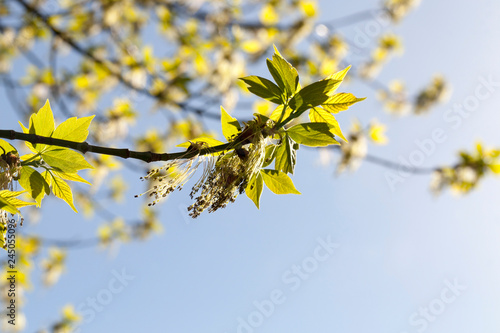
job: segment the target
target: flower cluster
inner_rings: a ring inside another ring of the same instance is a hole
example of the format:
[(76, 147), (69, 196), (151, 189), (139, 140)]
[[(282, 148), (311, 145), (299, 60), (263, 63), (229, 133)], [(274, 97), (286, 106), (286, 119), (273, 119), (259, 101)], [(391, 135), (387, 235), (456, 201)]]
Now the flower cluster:
[(136, 196), (137, 197), (147, 194), (154, 199), (147, 205), (152, 206), (158, 203), (161, 199), (165, 197), (176, 189), (181, 190), (186, 182), (189, 181), (192, 176), (201, 164), (204, 164), (204, 174), (213, 167), (213, 155), (207, 155), (201, 156), (197, 155), (193, 157), (185, 159), (178, 159), (169, 161), (162, 167), (150, 170), (146, 176), (140, 178), (143, 180), (150, 180), (152, 183), (148, 191)]
[(471, 154), (464, 152), (460, 152), (460, 161), (456, 166), (441, 168), (435, 171), (433, 177), (431, 184), (431, 189), (436, 193), (441, 192), (444, 188), (449, 187), (456, 193), (467, 193), (476, 187), (481, 179), (490, 171), (495, 174), (500, 174), (500, 150), (490, 149), (485, 149), (478, 142), (475, 154)]
[(420, 0), (386, 0), (384, 6), (392, 21), (397, 23), (409, 13), (409, 11), (413, 9), (419, 5)]
[(205, 209), (209, 208), (209, 212), (214, 212), (220, 208), (224, 208), (230, 202), (234, 202), (238, 194), (243, 193), (248, 183), (249, 179), (259, 171), (263, 163), (265, 155), (265, 140), (263, 136), (260, 132), (255, 132), (248, 147), (235, 149), (235, 151), (220, 157), (216, 163), (214, 168), (204, 175), (196, 185), (194, 186), (190, 195), (192, 199), (201, 190), (200, 195), (196, 197), (195, 202), (188, 208), (191, 217), (195, 218), (201, 214)]
[(364, 78), (370, 78), (372, 79), (377, 76), (382, 69), (385, 63), (396, 53), (401, 54), (403, 50), (402, 42), (399, 37), (390, 33), (388, 33), (383, 35), (379, 38), (377, 46), (372, 53), (371, 59), (361, 65), (359, 72), (359, 75)]
[[(21, 168), (19, 159), (17, 154), (10, 152), (9, 153), (1, 155), (0, 162), (0, 190), (12, 190), (13, 180), (20, 175), (19, 174)], [(0, 246), (6, 248), (6, 238), (8, 219), (8, 212), (0, 209)]]
[[(249, 122), (239, 135), (239, 140), (229, 152), (218, 154), (210, 154), (202, 155), (198, 153), (193, 157), (169, 161), (163, 166), (152, 170), (142, 179), (151, 181), (149, 190), (136, 197), (146, 194), (152, 197), (153, 201), (147, 205), (153, 206), (176, 189), (181, 190), (186, 182), (190, 179), (198, 168), (202, 166), (203, 171), (199, 180), (192, 188), (190, 196), (195, 202), (188, 208), (191, 217), (196, 218), (207, 209), (212, 212), (225, 207), (230, 202), (234, 202), (237, 196), (244, 192), (249, 180), (260, 170), (264, 161), (266, 140), (262, 129), (266, 127), (266, 122), (256, 120)], [(207, 146), (202, 142), (192, 142), (186, 153), (200, 151)]]
[(415, 105), (415, 113), (418, 114), (428, 110), (437, 103), (442, 102), (448, 98), (450, 89), (449, 86), (443, 77), (439, 75), (434, 77), (434, 78), (430, 85), (421, 91), (416, 98)]
[(340, 173), (344, 171), (348, 168), (351, 170), (356, 170), (360, 166), (363, 159), (367, 155), (368, 145), (368, 139), (373, 143), (381, 145), (386, 144), (388, 140), (385, 135), (386, 126), (379, 123), (374, 119), (366, 128), (363, 128), (359, 122), (355, 121), (348, 136), (348, 142), (342, 143), (340, 149), (342, 154), (341, 159), (337, 168), (337, 173)]
[(389, 113), (397, 115), (402, 115), (408, 113), (411, 109), (411, 104), (408, 100), (408, 93), (405, 84), (401, 81), (395, 80), (390, 83), (388, 90), (381, 90), (378, 95), (379, 99), (384, 103), (384, 107)]
[(21, 168), (19, 157), (14, 153), (10, 152), (5, 154), (5, 153), (1, 155), (0, 162), (0, 189), (8, 189), (12, 190), (12, 182), (15, 178), (19, 176), (19, 172)]

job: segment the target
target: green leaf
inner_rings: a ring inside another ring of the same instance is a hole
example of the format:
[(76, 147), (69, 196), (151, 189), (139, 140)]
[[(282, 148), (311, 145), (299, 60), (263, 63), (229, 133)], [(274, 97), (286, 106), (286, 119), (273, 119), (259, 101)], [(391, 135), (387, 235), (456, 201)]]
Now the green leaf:
[[(53, 185), (52, 184), (52, 173), (48, 173), (50, 172), (46, 170), (47, 171), (42, 172), (41, 174), (42, 178), (46, 181), (49, 186)], [(52, 169), (51, 172), (53, 171)]]
[(279, 171), (283, 171), (284, 172), (293, 174), (296, 161), (296, 151), (293, 147), (292, 139), (286, 134), (280, 146), (276, 149), (275, 156), (276, 154), (275, 161), (275, 169)]
[(15, 147), (13, 146), (8, 142), (2, 139), (0, 139), (0, 147), (3, 149), (0, 153), (1, 154), (12, 152), (17, 153), (17, 151)]
[(0, 208), (12, 214), (20, 214), (19, 208), (30, 205), (34, 205), (35, 203), (26, 202), (16, 198), (18, 196), (26, 192), (24, 191), (18, 191), (0, 190)]
[(264, 161), (261, 167), (263, 168), (266, 167), (272, 163), (276, 156), (277, 146), (273, 144), (269, 145), (265, 148), (265, 154)]
[(22, 188), (24, 188), (37, 203), (37, 207), (41, 207), (41, 202), (44, 196), (50, 194), (50, 189), (49, 185), (38, 171), (29, 166), (24, 166), (21, 170), (20, 177), (18, 181)]
[(49, 171), (48, 171), (51, 177), (51, 183), (52, 191), (56, 197), (57, 197), (65, 201), (74, 211), (78, 213), (78, 212), (73, 203), (73, 195), (70, 186), (62, 179), (56, 176)]
[(77, 142), (84, 142), (87, 138), (89, 134), (89, 130), (88, 129), (92, 120), (94, 116), (80, 118), (74, 117), (68, 119), (59, 125), (55, 130), (52, 135), (53, 139), (54, 138), (62, 139)]
[(348, 72), (352, 66), (348, 66), (343, 70), (337, 72), (327, 77), (327, 79), (332, 79), (339, 80), (343, 81)]
[(283, 91), (276, 84), (269, 80), (258, 76), (248, 76), (240, 79), (245, 82), (248, 86), (248, 90), (252, 93), (271, 102), (278, 104), (283, 104)]
[(221, 105), (221, 118), (222, 132), (224, 136), (229, 141), (230, 141), (240, 132), (241, 128), (241, 127), (238, 121), (227, 113), (227, 112)]
[(289, 102), (289, 106), (294, 110), (294, 118), (299, 116), (306, 110), (315, 107), (324, 103), (329, 99), (329, 94), (332, 88), (334, 88), (335, 84), (342, 81), (331, 79), (325, 79), (311, 84), (303, 88), (297, 93), (295, 94)]
[(287, 107), (286, 111), (283, 115), (283, 111), (284, 105), (279, 105), (272, 113), (270, 116), (270, 120), (271, 119), (276, 122), (277, 122), (281, 119), (282, 120), (286, 119), (291, 114), (292, 110), (291, 108)]
[(293, 95), (297, 90), (299, 82), (299, 78), (297, 70), (287, 61), (283, 58), (276, 47), (275, 45), (274, 48), (275, 52), (271, 60), (267, 59), (267, 66), (269, 70), (275, 81), (281, 89), (283, 91), (285, 91), (288, 97)]
[(323, 108), (332, 113), (336, 113), (347, 110), (349, 107), (355, 103), (365, 100), (365, 98), (356, 98), (353, 94), (349, 93), (338, 93), (328, 98), (322, 105)]
[(311, 109), (309, 113), (309, 117), (312, 122), (327, 123), (330, 129), (331, 133), (339, 137), (346, 142), (348, 141), (342, 132), (339, 124), (333, 115), (321, 108), (317, 107)]
[(308, 146), (316, 147), (321, 146), (327, 146), (333, 144), (340, 144), (335, 139), (333, 134), (330, 131), (330, 127), (325, 123), (302, 123), (294, 126), (287, 130), (288, 135), (295, 141), (300, 144)]
[(78, 152), (65, 148), (58, 148), (56, 149), (49, 150), (41, 154), (43, 160), (50, 166), (58, 171), (66, 173), (75, 173), (79, 170), (86, 169), (92, 169), (93, 167), (87, 162), (82, 154)]
[(262, 176), (260, 172), (259, 172), (253, 176), (248, 183), (248, 184), (245, 191), (246, 195), (252, 200), (258, 209), (260, 209), (260, 199), (263, 189), (263, 180)]
[[(50, 105), (49, 101), (47, 100), (43, 107), (36, 113), (32, 114), (30, 118), (30, 122), (29, 133), (34, 134), (41, 136), (50, 137), (54, 131), (55, 126), (53, 114)], [(35, 144), (33, 148), (37, 151), (41, 151), (48, 146), (45, 144)]]
[(0, 209), (4, 210), (12, 214), (15, 214), (20, 213), (18, 209), (10, 202), (2, 197), (1, 194), (2, 194), (0, 190)]
[(208, 137), (198, 137), (200, 138), (193, 139), (178, 145), (175, 147), (189, 148), (191, 145), (191, 143), (202, 143), (207, 147), (212, 147), (224, 144), (224, 143), (218, 140)]
[(340, 86), (351, 67), (352, 66), (348, 66), (348, 67), (343, 70), (342, 70), (327, 77), (326, 79), (330, 79), (339, 80), (331, 89), (328, 95), (330, 96), (333, 95), (338, 88)]
[[(29, 150), (35, 153), (39, 153), (38, 152), (30, 142), (26, 141), (24, 141), (25, 145), (27, 146)], [(20, 121), (18, 122), (22, 129), (24, 134), (25, 133), (28, 134), (30, 129), (26, 128)]]
[(29, 133), (29, 129), (24, 126), (19, 120), (18, 122), (21, 127), (23, 131), (23, 133), (29, 134), (27, 133)]
[(275, 170), (263, 169), (261, 172), (264, 181), (266, 185), (273, 193), (278, 194), (301, 194), (295, 187), (290, 177), (286, 173), (279, 171)]
[(66, 180), (75, 181), (85, 183), (89, 185), (93, 185), (92, 184), (80, 176), (76, 173), (68, 173), (60, 172), (53, 170), (51, 170), (51, 174), (52, 173), (56, 176)]

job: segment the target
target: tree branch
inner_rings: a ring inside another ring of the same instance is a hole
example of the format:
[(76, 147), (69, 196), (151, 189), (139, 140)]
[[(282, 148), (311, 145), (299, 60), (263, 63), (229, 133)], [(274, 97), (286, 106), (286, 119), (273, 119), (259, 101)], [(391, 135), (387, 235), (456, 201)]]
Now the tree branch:
[[(44, 144), (70, 148), (81, 152), (84, 154), (88, 152), (114, 156), (126, 159), (130, 158), (141, 160), (147, 163), (180, 159), (185, 159), (230, 150), (236, 148), (241, 142), (236, 141), (208, 148), (198, 150), (194, 149), (187, 149), (185, 152), (169, 153), (138, 152), (127, 149), (113, 148), (91, 145), (86, 142), (77, 142), (18, 132), (11, 130), (0, 130), (0, 138), (11, 140), (16, 140), (27, 141), (33, 144)], [(382, 166), (390, 169), (401, 170), (415, 174), (430, 174), (440, 168), (424, 168), (410, 167), (372, 155), (367, 155), (362, 158), (368, 162)], [(331, 147), (334, 151), (341, 152), (337, 147)]]
[(92, 145), (86, 142), (77, 142), (49, 137), (41, 136), (34, 134), (30, 134), (18, 132), (11, 130), (0, 130), (0, 138), (11, 140), (17, 140), (26, 141), (35, 144), (44, 144), (57, 146), (74, 149), (83, 153), (91, 152), (91, 153), (108, 155), (120, 157), (126, 159), (131, 158), (141, 160), (147, 163), (159, 161), (166, 161), (191, 158), (200, 155), (204, 155), (211, 154), (228, 150), (235, 148), (238, 144), (237, 142), (232, 142), (213, 147), (198, 150), (194, 149), (189, 149), (185, 152), (173, 153), (138, 152), (127, 149), (112, 148)]

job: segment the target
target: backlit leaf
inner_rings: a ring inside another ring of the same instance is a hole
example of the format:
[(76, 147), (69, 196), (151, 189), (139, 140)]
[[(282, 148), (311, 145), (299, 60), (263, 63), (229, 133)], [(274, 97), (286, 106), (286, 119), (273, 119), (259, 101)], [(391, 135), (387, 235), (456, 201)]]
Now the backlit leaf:
[(263, 180), (262, 176), (260, 172), (257, 173), (257, 174), (252, 177), (248, 183), (248, 184), (245, 191), (246, 195), (253, 201), (257, 208), (260, 208), (260, 199), (263, 189)]
[[(55, 126), (53, 114), (50, 105), (49, 101), (47, 100), (43, 107), (36, 113), (32, 114), (30, 118), (30, 122), (29, 133), (34, 134), (41, 136), (50, 137), (54, 131)], [(36, 151), (42, 151), (48, 146), (44, 144), (36, 144), (33, 146)]]
[(330, 127), (325, 123), (304, 123), (295, 125), (287, 130), (288, 135), (295, 141), (300, 144), (314, 147), (331, 145), (332, 144), (340, 144), (335, 139), (333, 134), (330, 131)]
[(37, 203), (37, 207), (41, 207), (41, 202), (44, 196), (50, 194), (50, 189), (49, 185), (38, 171), (29, 166), (23, 166), (20, 173), (19, 183), (30, 195)]
[(296, 161), (296, 151), (293, 147), (292, 141), (288, 135), (285, 135), (283, 139), (282, 144), (276, 149), (275, 154), (276, 155), (275, 160), (275, 169), (279, 171), (283, 171), (284, 172), (293, 174)]
[(52, 174), (50, 174), (51, 178), (51, 185), (52, 191), (56, 197), (57, 197), (63, 200), (76, 212), (78, 212), (76, 208), (73, 203), (73, 195), (70, 186), (62, 179)]
[(42, 156), (43, 160), (50, 166), (58, 171), (68, 173), (75, 173), (79, 170), (86, 169), (92, 169), (93, 167), (87, 162), (82, 154), (78, 152), (74, 151), (70, 149), (62, 148), (58, 147), (58, 148), (49, 150), (43, 153)]
[(16, 198), (18, 196), (26, 192), (24, 191), (18, 191), (0, 190), (0, 208), (12, 214), (19, 214), (19, 208), (30, 205), (34, 205), (35, 203), (26, 202)]
[(269, 80), (258, 76), (248, 76), (243, 78), (239, 78), (243, 81), (248, 85), (247, 89), (252, 93), (260, 97), (270, 101), (276, 104), (280, 104), (283, 103), (283, 91), (276, 84)]
[(266, 185), (273, 193), (278, 194), (301, 194), (295, 187), (290, 177), (286, 173), (279, 171), (275, 170), (263, 169), (261, 172), (264, 181)]
[(224, 143), (218, 140), (208, 137), (198, 137), (200, 138), (193, 139), (178, 145), (175, 147), (189, 148), (191, 145), (191, 143), (198, 143), (203, 144), (203, 148), (210, 147), (212, 147), (224, 144)]
[(322, 105), (323, 108), (332, 113), (336, 113), (347, 110), (350, 106), (356, 103), (364, 100), (366, 98), (356, 98), (353, 94), (349, 93), (338, 93), (328, 98)]
[(238, 134), (241, 129), (241, 127), (238, 121), (227, 113), (227, 112), (221, 105), (221, 120), (222, 132), (225, 138), (229, 141), (231, 141)]
[(297, 93), (295, 94), (289, 102), (289, 106), (295, 111), (295, 117), (299, 116), (306, 110), (310, 108), (315, 107), (324, 103), (329, 99), (329, 95), (328, 95), (331, 90), (339, 80), (331, 79), (325, 79), (311, 84), (303, 88)]
[(15, 147), (13, 146), (8, 142), (2, 139), (0, 139), (0, 146), (3, 150), (0, 149), (0, 154), (9, 153), (9, 152), (13, 152), (17, 153), (17, 151)]
[(297, 90), (299, 82), (299, 78), (297, 70), (287, 61), (283, 58), (276, 47), (274, 47), (275, 52), (271, 60), (267, 58), (267, 66), (269, 70), (275, 81), (281, 89), (283, 91), (285, 91), (288, 97), (292, 96)]
[(52, 136), (54, 138), (62, 139), (71, 141), (80, 142), (84, 142), (87, 138), (89, 134), (88, 129), (92, 120), (94, 116), (80, 118), (74, 117), (68, 119), (59, 125), (55, 130)]
[(319, 107), (316, 107), (311, 109), (309, 113), (309, 117), (312, 122), (327, 123), (330, 128), (330, 132), (335, 135), (339, 137), (346, 142), (348, 141), (342, 132), (339, 124), (333, 115)]

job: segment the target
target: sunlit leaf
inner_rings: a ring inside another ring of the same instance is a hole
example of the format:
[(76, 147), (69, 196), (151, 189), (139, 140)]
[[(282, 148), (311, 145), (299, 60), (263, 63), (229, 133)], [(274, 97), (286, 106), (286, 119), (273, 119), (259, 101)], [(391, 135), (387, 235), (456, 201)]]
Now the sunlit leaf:
[(50, 171), (56, 176), (66, 180), (81, 182), (89, 185), (93, 185), (91, 183), (86, 180), (76, 173), (68, 173), (60, 172), (53, 170)]
[(50, 166), (58, 171), (66, 173), (75, 173), (80, 170), (85, 169), (91, 169), (94, 167), (89, 164), (81, 153), (75, 151), (70, 149), (63, 148), (57, 147), (59, 148), (48, 150), (42, 154), (42, 159)]
[(356, 103), (364, 100), (366, 98), (356, 98), (353, 94), (349, 93), (338, 93), (328, 98), (325, 102), (321, 103), (322, 107), (328, 111), (332, 113), (336, 113), (347, 110), (350, 106)]
[(276, 84), (269, 80), (258, 76), (248, 76), (243, 78), (239, 78), (243, 81), (248, 85), (247, 89), (252, 93), (260, 97), (270, 101), (276, 104), (283, 104), (283, 91)]
[(225, 138), (229, 141), (230, 141), (240, 132), (241, 128), (241, 127), (238, 121), (227, 113), (227, 112), (221, 105), (221, 120), (222, 132)]
[(34, 205), (35, 203), (28, 202), (15, 198), (18, 196), (26, 192), (24, 191), (18, 191), (0, 190), (0, 208), (12, 214), (19, 214), (19, 208), (30, 205)]
[(50, 174), (50, 170), (49, 173), (51, 177), (51, 185), (52, 191), (56, 197), (57, 197), (63, 200), (76, 212), (78, 212), (73, 202), (73, 195), (70, 186), (62, 179), (58, 177), (53, 174)]
[[(327, 77), (327, 79), (333, 79), (343, 81), (347, 74), (351, 68), (353, 66), (349, 66), (344, 69), (333, 74)], [(339, 84), (340, 86), (340, 83)]]
[(0, 146), (3, 150), (0, 149), (0, 154), (9, 153), (9, 152), (13, 152), (17, 153), (17, 151), (15, 147), (13, 146), (8, 142), (2, 139), (0, 139)]
[(333, 115), (319, 107), (316, 107), (311, 109), (309, 113), (309, 117), (312, 122), (327, 123), (330, 128), (330, 132), (335, 135), (339, 137), (346, 142), (348, 141), (342, 132), (339, 124)]
[(38, 171), (29, 166), (23, 166), (20, 173), (19, 183), (30, 195), (37, 203), (37, 207), (41, 207), (41, 202), (44, 196), (50, 194), (50, 189), (49, 185)]
[(260, 172), (257, 173), (257, 174), (252, 177), (248, 183), (248, 184), (245, 191), (246, 195), (253, 201), (257, 208), (260, 208), (260, 199), (263, 189), (263, 180), (262, 176)]
[(330, 131), (330, 127), (325, 123), (304, 123), (295, 125), (287, 130), (288, 135), (295, 141), (300, 144), (314, 147), (331, 145), (332, 144), (340, 144), (335, 139), (333, 134)]
[(218, 140), (208, 137), (202, 137), (194, 139), (193, 139), (175, 146), (177, 147), (188, 148), (190, 147), (192, 143), (197, 143), (202, 144), (204, 148), (208, 147), (212, 147), (224, 144), (224, 143)]
[[(30, 118), (30, 122), (29, 133), (34, 134), (41, 136), (50, 137), (54, 131), (55, 126), (53, 114), (50, 105), (49, 101), (47, 100), (43, 107), (36, 113), (32, 114)], [(36, 151), (41, 151), (48, 146), (44, 144), (35, 144), (34, 147)]]
[(299, 116), (305, 111), (310, 108), (315, 107), (324, 103), (329, 99), (329, 95), (328, 95), (331, 90), (339, 80), (331, 79), (325, 79), (311, 84), (307, 86), (302, 88), (299, 92), (295, 94), (289, 102), (289, 106), (295, 111), (295, 117)]
[(274, 47), (275, 52), (271, 60), (267, 59), (267, 66), (276, 83), (280, 87), (282, 91), (285, 91), (288, 97), (292, 96), (296, 91), (298, 87), (299, 82), (299, 78), (297, 70), (287, 61), (283, 58), (276, 47)]
[(84, 142), (87, 138), (89, 134), (88, 129), (92, 120), (94, 116), (80, 118), (74, 117), (68, 119), (62, 123), (57, 127), (52, 135), (53, 138), (63, 139), (66, 140), (78, 142)]
[(294, 174), (294, 169), (296, 162), (296, 151), (293, 146), (291, 139), (288, 135), (285, 135), (282, 142), (278, 147), (275, 152), (275, 169), (282, 172)]
[(286, 173), (279, 171), (275, 170), (263, 169), (261, 172), (264, 181), (266, 185), (273, 193), (278, 194), (301, 194), (295, 187), (290, 177)]
[(262, 168), (266, 167), (272, 163), (276, 156), (277, 146), (273, 144), (269, 145), (265, 148), (265, 154), (264, 161), (262, 165)]
[(286, 119), (291, 114), (292, 110), (291, 108), (287, 107), (286, 111), (284, 114), (283, 111), (284, 105), (280, 105), (276, 107), (276, 108), (271, 114), (269, 118), (277, 122), (281, 119), (282, 120)]

